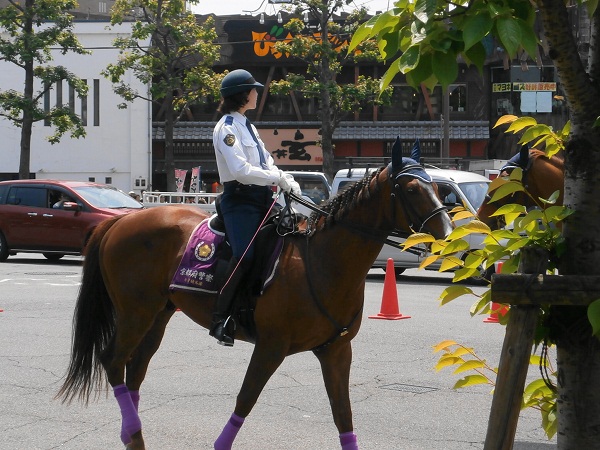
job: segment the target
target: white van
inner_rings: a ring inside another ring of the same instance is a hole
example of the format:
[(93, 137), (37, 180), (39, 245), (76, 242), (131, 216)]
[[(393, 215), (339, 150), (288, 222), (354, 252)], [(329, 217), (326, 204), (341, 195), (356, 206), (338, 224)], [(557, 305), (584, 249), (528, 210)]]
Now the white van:
[[(475, 214), (485, 198), (490, 180), (484, 176), (471, 172), (435, 168), (426, 166), (425, 169), (437, 186), (442, 203), (450, 210), (456, 206), (463, 206)], [(420, 264), (428, 254), (424, 246), (411, 248), (419, 253), (407, 252), (386, 244), (374, 262), (373, 267), (385, 269), (389, 258), (393, 258), (396, 275), (400, 275), (408, 268), (418, 268)], [(362, 179), (367, 171), (372, 171), (376, 169), (352, 168), (338, 171), (332, 184), (332, 195), (336, 194), (352, 183)], [(469, 241), (470, 249), (482, 248), (482, 242), (485, 236), (478, 234), (473, 234), (464, 238)], [(493, 268), (481, 272), (481, 277), (489, 279)], [(441, 262), (436, 262), (426, 267), (430, 270), (438, 270)], [(393, 239), (400, 242), (403, 240)]]

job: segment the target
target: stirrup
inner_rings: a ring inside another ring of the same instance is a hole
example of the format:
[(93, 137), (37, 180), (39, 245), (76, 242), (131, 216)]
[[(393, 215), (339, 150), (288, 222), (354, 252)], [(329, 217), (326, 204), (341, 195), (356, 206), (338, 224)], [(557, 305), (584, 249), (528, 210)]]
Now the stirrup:
[[(218, 323), (211, 334), (216, 338), (219, 344), (225, 346), (230, 347), (234, 345), (234, 338), (228, 335), (227, 331), (227, 327), (231, 316), (223, 321)], [(235, 321), (234, 324), (234, 333), (235, 331)]]

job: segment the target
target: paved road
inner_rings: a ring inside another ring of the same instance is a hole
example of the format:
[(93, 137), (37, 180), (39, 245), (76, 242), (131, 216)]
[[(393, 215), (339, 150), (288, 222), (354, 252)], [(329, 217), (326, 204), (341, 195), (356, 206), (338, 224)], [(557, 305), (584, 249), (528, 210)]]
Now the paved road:
[[(366, 318), (380, 311), (384, 277), (382, 271), (372, 271), (367, 284), (363, 326), (354, 343), (354, 359), (351, 382), (355, 430), (362, 450), (453, 450), (482, 449), (491, 402), (490, 387), (478, 386), (456, 391), (451, 388), (459, 377), (447, 369), (437, 372), (433, 369), (438, 357), (431, 347), (444, 339), (454, 339), (472, 347), (493, 366), (497, 365), (504, 332), (500, 325), (483, 323), (482, 317), (470, 318), (467, 310), (473, 300), (461, 300), (443, 307), (438, 307), (437, 296), (449, 282), (449, 276), (410, 270), (397, 279), (400, 312), (412, 318), (398, 321), (375, 320)], [(98, 450), (122, 448), (118, 436), (120, 424), (118, 408), (113, 398), (100, 393), (99, 400), (86, 407), (76, 404), (68, 406), (53, 400), (69, 358), (71, 319), (81, 271), (80, 258), (67, 258), (57, 263), (49, 263), (40, 256), (17, 256), (0, 265), (0, 366), (0, 449), (77, 449)], [(209, 449), (231, 412), (253, 347), (240, 342), (230, 349), (217, 346), (204, 330), (179, 313), (170, 322), (162, 347), (152, 362), (142, 392), (140, 407), (147, 447), (154, 450)], [(237, 438), (234, 448), (253, 450), (338, 449), (337, 431), (332, 420), (317, 361), (312, 354), (306, 353), (288, 358), (270, 381)], [(556, 448), (556, 440), (548, 442), (541, 431), (539, 413), (528, 410), (521, 413), (514, 450), (548, 450)]]

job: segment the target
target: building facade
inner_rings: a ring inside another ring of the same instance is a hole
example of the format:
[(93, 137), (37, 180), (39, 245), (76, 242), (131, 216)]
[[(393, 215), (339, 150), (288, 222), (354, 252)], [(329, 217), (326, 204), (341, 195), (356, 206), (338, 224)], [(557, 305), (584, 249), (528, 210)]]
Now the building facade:
[[(400, 135), (407, 155), (416, 137), (421, 140), (422, 153), (428, 162), (468, 169), (469, 161), (492, 158), (507, 159), (516, 151), (516, 138), (492, 127), (502, 114), (529, 115), (556, 128), (562, 127), (568, 118), (559, 80), (551, 63), (544, 55), (544, 38), (535, 62), (526, 53), (510, 61), (491, 40), (484, 42), (488, 57), (483, 74), (461, 63), (458, 78), (450, 87), (446, 96), (438, 87), (432, 92), (412, 89), (400, 76), (394, 82), (393, 100), (390, 106), (368, 107), (346, 115), (334, 133), (335, 159), (337, 168), (344, 168), (352, 157), (355, 164), (360, 164), (360, 158), (387, 158), (395, 137)], [(90, 55), (61, 54), (55, 51), (53, 65), (63, 65), (87, 82), (90, 89), (86, 99), (75, 98), (68, 86), (55, 86), (44, 100), (48, 106), (68, 103), (85, 118), (87, 137), (80, 139), (63, 138), (59, 144), (51, 145), (45, 139), (52, 131), (42, 123), (35, 123), (32, 140), (31, 176), (37, 178), (59, 178), (97, 181), (112, 184), (124, 190), (166, 190), (164, 150), (164, 121), (159, 108), (151, 109), (150, 103), (140, 100), (123, 109), (117, 107), (123, 100), (112, 91), (112, 85), (101, 74), (108, 64), (117, 60), (119, 51), (111, 45), (118, 33), (128, 33), (130, 24), (110, 28), (106, 21), (95, 22), (78, 10), (75, 32)], [(300, 62), (275, 50), (272, 40), (286, 36), (285, 21), (280, 22), (274, 17), (238, 15), (215, 17), (221, 56), (214, 70), (218, 72), (240, 68), (248, 69), (265, 87), (256, 110), (248, 112), (279, 167), (292, 170), (321, 170), (322, 154), (318, 144), (320, 129), (317, 113), (317, 100), (296, 95), (273, 95), (268, 88), (272, 81), (284, 78), (287, 73), (305, 70)], [(212, 143), (212, 129), (218, 119), (216, 100), (207, 100), (186, 110), (174, 129), (176, 167), (188, 171), (188, 184), (192, 168), (200, 167), (202, 185), (207, 191), (218, 179)], [(18, 172), (20, 129), (0, 117), (0, 134), (3, 138), (3, 157), (0, 161), (0, 178), (15, 178)], [(387, 68), (381, 64), (362, 63), (345, 67), (337, 81), (352, 84), (360, 75), (381, 76)], [(0, 87), (22, 90), (23, 75), (18, 68), (2, 61), (0, 65)], [(584, 9), (571, 8), (574, 33), (582, 44), (582, 59), (585, 55), (585, 31), (590, 29)], [(146, 89), (131, 75), (128, 81), (140, 90)], [(96, 8), (101, 2), (89, 2), (80, 7)], [(448, 157), (442, 158), (443, 145), (448, 147)]]
[[(151, 109), (148, 102), (140, 100), (128, 105), (127, 109), (119, 109), (117, 105), (124, 101), (113, 92), (111, 83), (100, 73), (108, 64), (117, 60), (119, 52), (111, 44), (118, 34), (129, 33), (131, 23), (109, 28), (107, 22), (76, 22), (74, 28), (80, 42), (91, 54), (85, 55), (53, 51), (53, 66), (62, 65), (87, 82), (89, 90), (86, 98), (78, 98), (66, 83), (54, 85), (42, 101), (47, 110), (58, 104), (68, 105), (83, 118), (86, 131), (86, 138), (72, 139), (66, 133), (59, 143), (52, 145), (45, 139), (53, 133), (53, 129), (42, 121), (35, 123), (32, 132), (30, 169), (32, 178), (45, 179), (89, 180), (102, 183), (112, 184), (125, 191), (147, 189), (151, 179)], [(2, 157), (0, 161), (0, 179), (16, 178), (19, 167), (21, 129), (0, 117), (0, 135), (2, 139)], [(0, 84), (3, 90), (13, 89), (23, 92), (24, 71), (15, 65), (3, 62), (0, 65)], [(129, 76), (129, 83), (144, 92), (145, 88), (133, 76)]]

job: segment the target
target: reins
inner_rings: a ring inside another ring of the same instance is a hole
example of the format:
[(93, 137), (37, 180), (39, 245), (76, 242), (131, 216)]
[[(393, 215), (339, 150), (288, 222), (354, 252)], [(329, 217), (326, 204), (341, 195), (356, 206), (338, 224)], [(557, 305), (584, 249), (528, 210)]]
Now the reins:
[[(309, 240), (313, 232), (307, 228), (305, 233), (306, 239), (306, 245), (304, 251), (305, 273), (310, 294), (319, 311), (330, 321), (336, 330), (331, 338), (322, 344), (310, 349), (314, 352), (320, 351), (347, 334), (350, 329), (362, 312), (364, 305), (361, 306), (346, 326), (341, 326), (320, 301), (309, 274), (311, 270), (309, 246)], [(392, 205), (392, 224), (396, 224), (396, 208), (394, 199), (398, 190), (402, 198), (400, 202), (408, 219), (414, 223), (414, 216), (419, 220), (418, 215), (403, 195), (399, 185), (395, 183), (399, 176), (406, 175), (411, 170), (418, 168), (422, 170), (422, 166), (413, 164), (405, 167), (394, 175), (390, 174), (388, 179), (394, 183), (391, 195)], [(373, 229), (360, 225), (343, 222), (337, 224), (357, 234), (402, 249), (400, 244), (388, 238), (389, 235), (400, 237), (409, 235), (394, 227), (391, 231), (378, 231), (378, 236), (373, 236)], [(418, 232), (422, 231), (426, 223), (438, 214), (443, 213), (446, 209), (443, 205), (434, 209), (420, 224)], [(302, 200), (302, 204), (319, 214), (326, 217), (332, 214)], [(420, 252), (410, 249), (406, 249), (412, 253), (418, 254)], [(372, 177), (376, 177), (381, 173), (381, 169)], [(290, 197), (296, 200), (297, 196), (291, 194)], [(413, 224), (408, 226), (413, 230)]]

